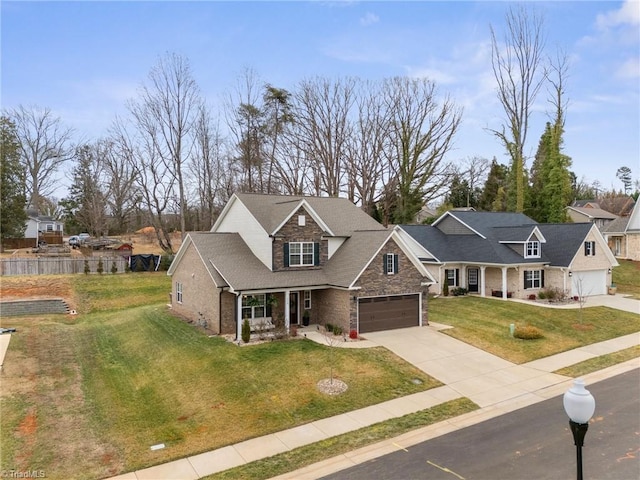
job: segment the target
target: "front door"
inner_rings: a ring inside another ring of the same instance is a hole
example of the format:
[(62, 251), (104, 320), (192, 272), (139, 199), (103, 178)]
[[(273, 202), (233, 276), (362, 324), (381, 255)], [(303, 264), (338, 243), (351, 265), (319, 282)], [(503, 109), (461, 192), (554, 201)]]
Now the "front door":
[(298, 292), (290, 292), (290, 302), (289, 306), (290, 318), (290, 325), (294, 325), (298, 324), (298, 316), (299, 296)]
[(468, 288), (468, 292), (473, 292), (477, 293), (479, 291), (478, 282), (478, 269), (476, 268), (469, 268), (467, 269), (468, 275), (468, 283), (467, 281)]

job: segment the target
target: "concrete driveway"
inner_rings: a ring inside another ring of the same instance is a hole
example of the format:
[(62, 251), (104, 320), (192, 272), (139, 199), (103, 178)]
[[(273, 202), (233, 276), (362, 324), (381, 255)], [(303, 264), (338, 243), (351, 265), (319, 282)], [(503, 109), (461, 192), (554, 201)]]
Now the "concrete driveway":
[(538, 390), (566, 381), (566, 377), (528, 366), (515, 364), (439, 332), (444, 326), (433, 324), (427, 327), (414, 327), (388, 331), (368, 333), (364, 335), (370, 342), (385, 347), (426, 373), (442, 382), (460, 394), (469, 398), (481, 407), (491, 406), (521, 396), (526, 400)]

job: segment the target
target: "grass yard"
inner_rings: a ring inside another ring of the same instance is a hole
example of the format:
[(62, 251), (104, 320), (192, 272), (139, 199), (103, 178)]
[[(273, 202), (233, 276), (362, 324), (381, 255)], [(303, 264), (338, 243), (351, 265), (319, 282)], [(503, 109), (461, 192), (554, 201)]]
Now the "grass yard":
[[(496, 299), (465, 296), (461, 297), (433, 298), (429, 300), (429, 319), (434, 322), (450, 325), (456, 327), (442, 332), (517, 364), (541, 358), (585, 345), (640, 331), (640, 316), (604, 307), (588, 307), (581, 309), (555, 309)], [(520, 340), (510, 336), (509, 327), (512, 323), (516, 325), (532, 325), (542, 330), (544, 338), (536, 340)]]
[[(63, 279), (71, 284), (78, 302), (78, 316), (18, 317), (3, 320), (3, 325), (16, 327), (5, 359), (2, 382), (0, 432), (2, 469), (43, 470), (48, 478), (102, 478), (216, 448), (437, 386), (439, 383), (384, 349), (333, 349), (334, 375), (349, 385), (348, 391), (332, 398), (316, 391), (316, 382), (329, 376), (330, 348), (304, 339), (242, 347), (235, 346), (219, 338), (210, 338), (170, 314), (164, 305), (171, 284), (166, 274), (130, 274), (114, 276), (77, 276)], [(168, 447), (154, 452), (149, 447), (162, 442)], [(418, 386), (412, 380), (417, 378), (424, 382)]]
[(595, 357), (558, 370), (553, 373), (555, 373), (576, 378), (611, 366), (619, 364), (632, 359), (640, 357), (640, 346), (635, 346), (620, 351)]
[(614, 268), (612, 278), (614, 283), (617, 287), (618, 293), (632, 295), (633, 298), (640, 299), (640, 262), (636, 262), (629, 260), (619, 260), (619, 266)]

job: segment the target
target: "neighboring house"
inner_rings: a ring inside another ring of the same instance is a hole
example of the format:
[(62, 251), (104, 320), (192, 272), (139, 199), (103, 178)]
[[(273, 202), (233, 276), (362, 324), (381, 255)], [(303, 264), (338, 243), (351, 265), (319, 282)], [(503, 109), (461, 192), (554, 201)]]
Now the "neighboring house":
[(618, 216), (629, 216), (631, 213), (636, 203), (632, 196), (625, 195), (622, 196), (602, 198), (597, 200), (598, 207), (602, 209)]
[(424, 205), (418, 213), (417, 213), (415, 222), (419, 224), (425, 223), (428, 219), (437, 217), (437, 211), (434, 209), (430, 208), (426, 205)]
[(585, 296), (606, 294), (611, 281), (611, 268), (618, 265), (597, 226), (587, 223), (539, 224), (521, 213), (468, 212), (448, 211), (431, 225), (402, 225), (402, 235), (406, 242), (421, 259), (437, 283), (429, 289), (434, 293), (442, 293), (442, 285), (446, 282), (450, 290), (459, 286), (479, 295), (520, 298), (526, 299), (544, 289), (556, 289), (571, 296)]
[[(50, 243), (62, 243), (63, 229), (64, 223), (56, 220), (52, 217), (39, 215), (33, 211), (27, 211), (28, 217), (24, 237), (30, 239), (35, 239), (36, 245), (39, 239), (44, 239)], [(53, 239), (57, 239), (58, 237), (61, 241), (50, 241)]]
[(637, 201), (629, 217), (621, 217), (609, 224), (603, 233), (607, 240), (609, 246), (615, 256), (619, 258), (640, 261), (640, 208)]
[(594, 223), (602, 232), (606, 227), (606, 226), (618, 218), (618, 216), (602, 209), (590, 206), (581, 207), (571, 206), (565, 208), (570, 219), (575, 223)]
[(350, 330), (364, 332), (427, 324), (427, 289), (434, 281), (425, 267), (403, 240), (399, 227), (385, 228), (348, 200), (341, 198), (266, 195), (237, 193), (231, 197), (210, 232), (188, 233), (168, 271), (172, 279), (172, 309), (180, 315), (201, 324), (218, 334), (234, 334), (239, 338), (244, 317), (257, 322), (265, 319), (288, 327), (302, 323), (306, 310), (312, 323), (339, 325), (347, 335)]

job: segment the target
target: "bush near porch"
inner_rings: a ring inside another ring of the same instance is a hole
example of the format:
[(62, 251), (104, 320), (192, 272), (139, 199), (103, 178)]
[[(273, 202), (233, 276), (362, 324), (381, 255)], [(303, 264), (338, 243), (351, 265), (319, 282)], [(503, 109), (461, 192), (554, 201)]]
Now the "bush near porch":
[[(438, 382), (382, 348), (366, 349), (334, 349), (302, 339), (262, 344), (240, 348), (220, 338), (210, 338), (171, 314), (164, 304), (171, 286), (167, 275), (132, 274), (124, 276), (68, 276), (55, 279), (68, 286), (80, 313), (76, 316), (16, 317), (2, 325), (16, 327), (4, 362), (0, 406), (2, 413), (0, 420), (1, 463), (19, 471), (44, 470), (48, 478), (102, 478), (191, 455), (437, 386)], [(330, 353), (333, 357), (334, 376), (349, 384), (349, 390), (339, 397), (324, 396), (315, 388), (318, 381), (329, 376)], [(165, 443), (163, 450), (150, 451), (151, 445)], [(152, 298), (152, 305), (144, 305), (143, 298)]]
[[(515, 363), (522, 363), (608, 339), (640, 331), (640, 315), (620, 311), (604, 307), (587, 307), (581, 309), (558, 309), (546, 308), (524, 303), (485, 298), (467, 296), (444, 299), (434, 298), (429, 300), (429, 321), (452, 325), (453, 329), (442, 330), (444, 333)], [(542, 331), (544, 338), (533, 340), (521, 340), (510, 336), (510, 323), (518, 326), (531, 325)]]

